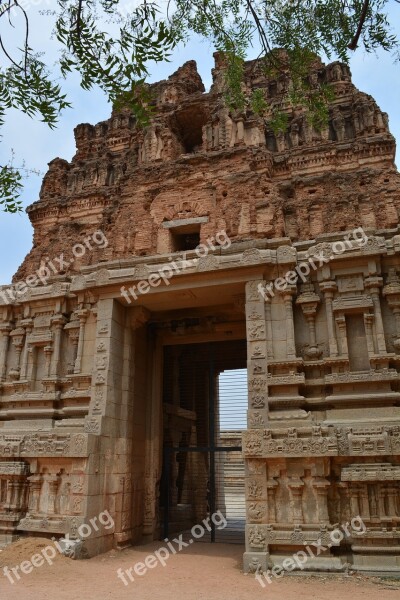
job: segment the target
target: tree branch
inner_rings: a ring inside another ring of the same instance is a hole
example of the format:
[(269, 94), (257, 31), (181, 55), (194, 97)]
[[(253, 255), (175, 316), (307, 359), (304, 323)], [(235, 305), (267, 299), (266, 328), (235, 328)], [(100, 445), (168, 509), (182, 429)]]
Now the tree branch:
[(359, 23), (356, 34), (355, 35), (352, 40), (348, 46), (349, 50), (355, 50), (358, 46), (359, 39), (362, 33), (362, 32), (369, 8), (370, 0), (364, 0), (364, 2), (360, 17)]

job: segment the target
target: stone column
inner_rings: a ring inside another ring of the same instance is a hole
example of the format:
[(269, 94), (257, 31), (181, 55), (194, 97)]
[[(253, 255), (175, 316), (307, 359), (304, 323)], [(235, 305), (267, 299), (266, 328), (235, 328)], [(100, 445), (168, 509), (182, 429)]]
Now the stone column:
[(333, 301), (334, 293), (337, 289), (337, 284), (333, 281), (324, 281), (320, 283), (320, 288), (324, 294), (326, 312), (329, 343), (330, 357), (338, 357), (338, 348), (336, 336), (334, 316), (333, 315)]
[(360, 514), (361, 515), (363, 519), (367, 520), (371, 519), (370, 518), (369, 499), (367, 485), (363, 483), (360, 487), (359, 492)]
[(0, 325), (0, 332), (1, 336), (0, 341), (0, 381), (5, 381), (7, 372), (7, 357), (9, 345), (10, 333), (12, 329), (10, 323), (4, 323)]
[(65, 317), (60, 314), (54, 316), (51, 321), (54, 331), (54, 342), (53, 347), (54, 349), (52, 358), (51, 369), (51, 376), (56, 377), (59, 375), (60, 367), (61, 348), (62, 338), (62, 332), (65, 322)]
[(14, 478), (8, 483), (11, 487), (11, 496), (10, 509), (18, 513), (21, 509), (23, 504), (24, 486), (24, 482), (22, 479)]
[(11, 477), (8, 481), (8, 486), (10, 490), (10, 502), (8, 506), (11, 512), (17, 512), (17, 505), (18, 491), (17, 480)]
[(26, 499), (27, 501), (27, 495), (28, 483), (25, 477), (21, 482), (21, 487), (19, 499), (20, 499), (20, 503), (19, 510), (25, 512), (26, 512), (27, 508)]
[(73, 374), (77, 357), (79, 340), (80, 334), (80, 320), (73, 320), (73, 316), (68, 324), (65, 325), (64, 329), (67, 333), (71, 341), (72, 345), (72, 358), (68, 365), (68, 374)]
[[(20, 379), (20, 378), (24, 379), (24, 363), (22, 372), (20, 366), (20, 362), (22, 350), (24, 346), (25, 330), (21, 327), (11, 331), (10, 335), (15, 349), (15, 364), (10, 371), (10, 375), (11, 379), (16, 380)], [(25, 349), (27, 345), (27, 341), (25, 341)]]
[(267, 486), (268, 508), (268, 523), (276, 523), (276, 510), (275, 499), (276, 489), (278, 485), (277, 481), (273, 479), (267, 479)]
[(350, 504), (350, 508), (351, 514), (352, 515), (356, 516), (360, 514), (360, 508), (358, 496), (358, 488), (356, 485), (352, 484), (349, 489)]
[(308, 307), (305, 311), (305, 307), (303, 307), (303, 312), (307, 321), (309, 327), (310, 345), (312, 348), (316, 347), (316, 338), (315, 321), (316, 309)]
[(274, 359), (273, 340), (272, 322), (271, 309), (271, 302), (265, 302), (265, 314), (266, 324), (267, 346), (267, 357), (270, 361)]
[(48, 504), (47, 511), (47, 515), (51, 515), (55, 514), (55, 508), (58, 487), (59, 485), (59, 477), (56, 475), (51, 475), (47, 478), (49, 489)]
[(286, 290), (282, 294), (284, 300), (286, 316), (286, 326), (287, 348), (287, 359), (296, 359), (295, 340), (294, 324), (293, 309), (293, 296), (296, 291), (296, 286), (288, 286)]
[(248, 356), (247, 366), (248, 370), (249, 407), (248, 416), (249, 423), (255, 408), (262, 417), (264, 427), (268, 419), (268, 396), (267, 377), (268, 373), (267, 358), (267, 329), (265, 315), (265, 302), (263, 297), (260, 292), (259, 286), (263, 286), (265, 282), (262, 280), (249, 281), (246, 285), (246, 320)]
[(366, 289), (368, 289), (374, 305), (375, 324), (377, 344), (379, 354), (386, 354), (387, 351), (386, 346), (380, 300), (380, 287), (382, 287), (383, 281), (381, 277), (368, 277), (365, 281), (365, 285)]
[(366, 335), (368, 353), (371, 357), (375, 352), (373, 330), (374, 315), (370, 313), (364, 313), (364, 319)]
[(7, 506), (10, 506), (12, 502), (12, 487), (9, 485), (7, 485), (6, 503)]
[(25, 332), (26, 332), (24, 352), (23, 356), (21, 372), (21, 379), (23, 380), (27, 378), (28, 370), (28, 363), (30, 355), (31, 347), (29, 342), (29, 338), (33, 328), (33, 319), (27, 319), (22, 322), (23, 327), (25, 327)]
[(313, 484), (317, 494), (317, 502), (318, 518), (320, 523), (329, 523), (328, 504), (328, 499), (327, 497), (330, 484), (329, 481), (322, 477), (315, 477)]
[(368, 485), (368, 489), (370, 494), (371, 501), (370, 502), (370, 515), (371, 519), (378, 519), (379, 517), (378, 505), (377, 486), (375, 485)]
[(40, 495), (42, 484), (42, 479), (41, 475), (34, 475), (29, 477), (28, 476), (29, 488), (29, 513), (34, 514), (39, 513), (39, 505)]
[(336, 321), (339, 331), (341, 351), (341, 356), (348, 357), (348, 348), (347, 333), (345, 316), (341, 314), (336, 316)]
[[(248, 386), (249, 399), (248, 408), (248, 430), (242, 433), (244, 437), (257, 431), (262, 435), (262, 430), (267, 426), (268, 418), (268, 390), (267, 379), (268, 375), (267, 352), (267, 329), (265, 307), (265, 301), (262, 294), (265, 283), (263, 279), (246, 282), (246, 314)], [(264, 461), (254, 466), (250, 458), (245, 460), (246, 506), (247, 521), (246, 528), (246, 551), (244, 555), (244, 571), (253, 573), (257, 564), (264, 572), (267, 568), (268, 558), (267, 545), (263, 551), (253, 551), (250, 539), (251, 525), (255, 523), (266, 523), (275, 516), (268, 511), (274, 509), (273, 490), (274, 485), (268, 490), (266, 484), (266, 465)], [(255, 421), (260, 429), (255, 429)], [(268, 506), (268, 494), (271, 500)], [(242, 446), (246, 446), (244, 438)]]
[(303, 523), (304, 520), (302, 506), (302, 498), (304, 483), (300, 478), (296, 477), (290, 477), (288, 483), (288, 487), (289, 487), (293, 503), (293, 521), (295, 525)]
[(86, 309), (81, 309), (83, 310), (77, 311), (77, 315), (79, 318), (80, 327), (79, 332), (79, 338), (77, 350), (77, 354), (74, 369), (74, 373), (77, 374), (81, 373), (82, 362), (84, 343), (85, 328), (85, 324), (89, 314), (89, 311)]
[(309, 330), (309, 346), (305, 353), (308, 359), (317, 359), (321, 356), (322, 352), (317, 346), (315, 322), (318, 306), (320, 302), (320, 298), (315, 292), (312, 284), (307, 284), (302, 287), (302, 293), (297, 297), (296, 304), (301, 306), (302, 311), (307, 322)]
[(340, 498), (340, 519), (343, 523), (347, 521), (351, 520), (352, 516), (350, 508), (349, 486), (347, 482), (339, 482), (338, 486)]
[(45, 361), (45, 377), (50, 377), (51, 359), (51, 358), (53, 351), (53, 347), (51, 346), (46, 346), (44, 347)]
[(384, 517), (388, 515), (386, 515), (385, 504), (385, 490), (384, 485), (380, 483), (377, 487), (378, 487), (377, 495), (378, 501), (378, 511), (379, 517)]
[(386, 490), (387, 494), (387, 498), (388, 516), (391, 517), (396, 517), (397, 515), (396, 504), (396, 498), (398, 493), (398, 489), (393, 485), (389, 485)]
[(36, 371), (38, 351), (38, 347), (34, 345), (29, 344), (27, 351), (27, 373), (26, 377), (31, 383), (34, 379)]

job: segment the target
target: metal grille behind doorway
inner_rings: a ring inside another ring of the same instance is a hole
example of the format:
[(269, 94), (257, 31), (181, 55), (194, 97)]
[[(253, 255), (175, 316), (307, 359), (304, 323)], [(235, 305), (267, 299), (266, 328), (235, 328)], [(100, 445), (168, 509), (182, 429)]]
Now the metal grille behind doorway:
[(164, 438), (163, 471), (161, 487), (161, 504), (164, 538), (184, 532), (189, 538), (191, 529), (194, 525), (201, 525), (205, 519), (209, 524), (201, 541), (244, 543), (245, 513), (244, 470), (241, 443), (241, 435), (246, 423), (247, 395), (246, 347), (244, 342), (223, 343), (166, 347), (164, 359)]

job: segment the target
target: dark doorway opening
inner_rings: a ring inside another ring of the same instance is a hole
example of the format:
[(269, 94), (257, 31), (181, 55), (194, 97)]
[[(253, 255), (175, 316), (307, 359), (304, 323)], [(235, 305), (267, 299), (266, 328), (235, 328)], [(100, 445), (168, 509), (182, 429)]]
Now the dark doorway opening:
[(200, 540), (244, 543), (245, 513), (244, 467), (241, 449), (241, 434), (246, 425), (247, 395), (246, 341), (238, 341), (169, 346), (165, 346), (163, 396), (164, 430), (163, 470), (160, 503), (164, 539), (172, 534), (186, 533), (189, 537), (193, 526), (203, 526), (204, 532)]

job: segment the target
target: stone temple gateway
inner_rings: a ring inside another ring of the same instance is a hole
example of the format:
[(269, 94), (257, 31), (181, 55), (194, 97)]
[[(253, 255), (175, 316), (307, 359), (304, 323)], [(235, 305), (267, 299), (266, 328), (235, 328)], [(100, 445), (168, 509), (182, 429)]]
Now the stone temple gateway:
[[(211, 90), (207, 94), (192, 60), (166, 80), (150, 86), (155, 106), (153, 122), (143, 130), (128, 111), (114, 112), (107, 122), (79, 125), (75, 131), (77, 151), (71, 163), (58, 158), (51, 162), (38, 200), (28, 210), (34, 229), (34, 245), (15, 277), (13, 286), (0, 289), (0, 544), (8, 543), (19, 535), (76, 536), (79, 526), (107, 509), (114, 518), (115, 529), (95, 531), (85, 543), (89, 555), (162, 536), (161, 497), (164, 445), (209, 445), (211, 440), (199, 432), (207, 414), (210, 374), (196, 366), (211, 344), (217, 351), (216, 370), (247, 367), (248, 373), (248, 420), (242, 443), (245, 466), (246, 520), (245, 570), (265, 569), (318, 540), (326, 544), (333, 529), (359, 515), (367, 528), (363, 535), (347, 537), (308, 563), (307, 568), (343, 570), (349, 564), (359, 570), (399, 571), (400, 565), (400, 178), (394, 164), (395, 142), (388, 128), (388, 119), (371, 97), (355, 89), (346, 65), (315, 63), (309, 85), (330, 82), (335, 91), (328, 127), (317, 133), (301, 109), (284, 105), (289, 118), (287, 132), (274, 134), (267, 119), (248, 112), (230, 112), (223, 103), (223, 57), (217, 54)], [(288, 80), (266, 81), (256, 61), (245, 63), (245, 89), (263, 88), (272, 104), (280, 102)], [(208, 476), (205, 463), (202, 477), (190, 483), (203, 499)], [(310, 273), (284, 284), (282, 278), (296, 267)], [(179, 267), (166, 282), (156, 277), (172, 263)], [(192, 383), (190, 401), (178, 393), (181, 382)], [(199, 505), (189, 516), (193, 525), (208, 509)], [(52, 273), (39, 284), (33, 275), (46, 266)], [(232, 243), (208, 245), (222, 231)], [(93, 243), (95, 232), (102, 232), (108, 244)], [(178, 497), (173, 478), (169, 495)], [(198, 243), (210, 249), (198, 256)], [(77, 243), (84, 251), (71, 253)]]

